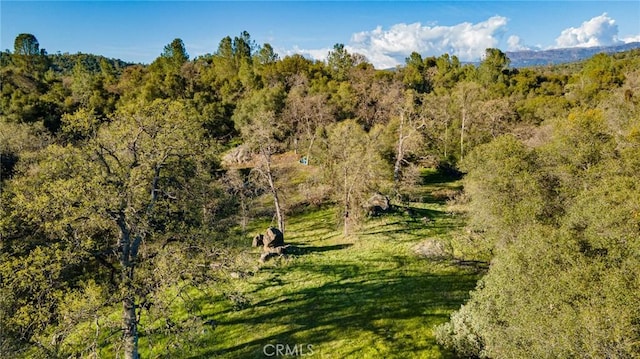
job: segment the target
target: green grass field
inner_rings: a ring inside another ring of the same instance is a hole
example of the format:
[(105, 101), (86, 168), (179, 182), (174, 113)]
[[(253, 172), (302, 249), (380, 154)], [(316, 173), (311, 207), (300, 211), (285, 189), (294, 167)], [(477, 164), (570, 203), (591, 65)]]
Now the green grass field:
[[(439, 358), (452, 357), (436, 344), (433, 332), (435, 326), (448, 320), (449, 315), (463, 303), (481, 275), (477, 268), (457, 266), (454, 261), (435, 261), (417, 256), (411, 248), (425, 239), (436, 238), (449, 241), (464, 223), (462, 218), (444, 212), (444, 203), (428, 196), (435, 190), (459, 185), (442, 182), (435, 176), (422, 187), (426, 202), (410, 204), (414, 208), (414, 219), (403, 213), (394, 213), (370, 220), (352, 236), (344, 238), (335, 222), (336, 216), (332, 208), (312, 211), (288, 218), (285, 240), (299, 249), (297, 254), (272, 259), (262, 265), (258, 261), (260, 250), (247, 248), (245, 270), (217, 288), (194, 292), (200, 302), (199, 315), (214, 324), (202, 332), (195, 342), (171, 353), (188, 358), (261, 358), (287, 354), (315, 358)], [(255, 223), (254, 233), (266, 227), (267, 223)], [(161, 357), (168, 354), (150, 352), (151, 357)], [(141, 351), (145, 350), (145, 337), (141, 341)], [(428, 223), (416, 218), (431, 218)]]

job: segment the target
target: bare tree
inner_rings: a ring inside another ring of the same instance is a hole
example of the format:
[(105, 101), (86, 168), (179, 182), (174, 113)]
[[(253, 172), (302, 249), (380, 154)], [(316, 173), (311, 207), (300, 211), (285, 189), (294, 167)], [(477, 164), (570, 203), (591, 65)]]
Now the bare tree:
[(486, 91), (478, 84), (471, 82), (460, 82), (454, 90), (454, 94), (460, 113), (461, 124), (460, 127), (460, 160), (463, 160), (465, 152), (465, 134), (468, 126), (470, 126), (470, 122), (477, 118), (478, 113), (479, 115), (478, 107), (483, 96)]
[(253, 117), (250, 123), (243, 127), (242, 132), (245, 142), (251, 149), (257, 153), (260, 162), (254, 168), (267, 182), (274, 201), (275, 213), (277, 220), (278, 228), (283, 234), (285, 231), (284, 215), (281, 202), (279, 189), (276, 185), (273, 163), (273, 155), (277, 153), (281, 146), (280, 138), (282, 135), (282, 131), (279, 126), (280, 124), (273, 111), (258, 111)]
[(349, 235), (351, 229), (363, 216), (363, 205), (369, 196), (378, 189), (379, 183), (384, 180), (387, 169), (384, 162), (376, 151), (371, 150), (375, 145), (369, 135), (364, 131), (360, 125), (353, 120), (347, 120), (328, 127), (327, 136), (323, 138), (322, 149), (321, 168), (326, 182), (333, 187), (333, 198), (343, 207), (343, 232), (345, 236)]
[(367, 131), (379, 124), (387, 124), (391, 117), (396, 113), (403, 91), (403, 85), (392, 76), (380, 76), (372, 66), (360, 66), (352, 69), (350, 73), (350, 80), (354, 93), (355, 102), (354, 114), (360, 123), (362, 123)]
[(452, 97), (448, 94), (436, 95), (434, 92), (421, 97), (421, 107), (420, 111), (425, 119), (425, 123), (424, 133), (430, 140), (429, 146), (431, 146), (431, 149), (442, 154), (443, 158), (447, 158), (451, 153), (449, 148), (451, 124), (455, 115), (455, 111), (452, 107)]
[(252, 188), (250, 181), (243, 177), (243, 175), (238, 169), (229, 169), (222, 180), (227, 189), (234, 197), (238, 199), (240, 207), (240, 224), (242, 229), (242, 233), (245, 234), (247, 225), (249, 220), (249, 203), (255, 192)]
[(306, 154), (307, 164), (311, 164), (311, 152), (317, 138), (317, 129), (333, 121), (334, 117), (332, 109), (325, 94), (309, 94), (305, 77), (289, 92), (282, 115), (283, 119), (293, 130), (294, 140), (294, 150), (298, 154), (298, 141), (303, 138), (307, 143)]
[(420, 146), (420, 141), (422, 137), (420, 132), (425, 126), (425, 118), (421, 112), (419, 112), (416, 106), (415, 93), (411, 90), (407, 90), (404, 94), (403, 98), (398, 99), (398, 104), (397, 108), (398, 114), (398, 122), (397, 137), (393, 177), (396, 194), (399, 194), (399, 184), (402, 177), (402, 168), (406, 163), (405, 158), (408, 152), (414, 150)]

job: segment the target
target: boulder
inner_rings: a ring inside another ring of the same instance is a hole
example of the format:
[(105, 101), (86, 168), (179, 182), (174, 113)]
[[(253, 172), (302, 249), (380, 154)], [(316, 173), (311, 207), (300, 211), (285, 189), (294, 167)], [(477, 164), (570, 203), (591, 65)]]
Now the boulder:
[(264, 235), (260, 234), (257, 234), (253, 239), (252, 243), (252, 247), (259, 247), (263, 246), (264, 242)]
[(260, 233), (253, 238), (252, 247), (261, 247), (263, 248), (261, 256), (259, 261), (264, 262), (274, 256), (281, 256), (287, 253), (287, 248), (292, 246), (285, 245), (283, 233), (278, 229), (273, 227), (269, 227), (266, 231), (264, 235)]
[(447, 243), (438, 239), (428, 239), (418, 244), (413, 248), (416, 253), (421, 256), (431, 259), (435, 260), (439, 260), (450, 259), (452, 256), (452, 250), (451, 246)]
[(251, 153), (247, 147), (243, 145), (241, 145), (233, 149), (223, 156), (222, 162), (229, 165), (234, 164), (242, 164), (251, 161)]
[(267, 230), (263, 238), (263, 246), (265, 249), (270, 248), (280, 247), (285, 245), (283, 234), (279, 229), (270, 226)]
[(389, 212), (391, 208), (390, 201), (388, 197), (383, 195), (379, 193), (376, 193), (368, 200), (364, 206), (369, 216), (377, 216), (381, 214)]
[(262, 253), (260, 257), (260, 262), (263, 263), (264, 263), (269, 259), (278, 255), (274, 253), (270, 253), (266, 252), (264, 253)]
[(262, 254), (261, 253), (260, 261), (264, 263), (270, 258), (278, 256), (282, 256), (288, 254), (297, 252), (297, 247), (290, 245), (283, 245), (285, 246), (271, 247), (265, 247)]

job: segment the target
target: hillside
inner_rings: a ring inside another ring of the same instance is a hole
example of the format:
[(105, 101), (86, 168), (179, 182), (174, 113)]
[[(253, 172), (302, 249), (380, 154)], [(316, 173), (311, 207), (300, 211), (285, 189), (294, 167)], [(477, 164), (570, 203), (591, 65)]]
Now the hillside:
[(587, 47), (568, 48), (560, 49), (540, 50), (534, 51), (530, 50), (526, 51), (507, 51), (506, 54), (510, 58), (512, 67), (518, 68), (534, 66), (538, 66), (555, 65), (585, 60), (599, 53), (613, 54), (640, 48), (640, 42), (633, 42), (620, 45), (609, 46)]
[(124, 68), (134, 65), (134, 64), (118, 59), (107, 58), (103, 56), (79, 53), (75, 54), (68, 54), (66, 53), (62, 54), (59, 53), (55, 54), (48, 54), (47, 57), (53, 70), (67, 75), (72, 73), (73, 69), (77, 63), (81, 63), (86, 70), (92, 73), (99, 73), (101, 69), (100, 65), (101, 61), (105, 61), (113, 68), (115, 73), (120, 74)]

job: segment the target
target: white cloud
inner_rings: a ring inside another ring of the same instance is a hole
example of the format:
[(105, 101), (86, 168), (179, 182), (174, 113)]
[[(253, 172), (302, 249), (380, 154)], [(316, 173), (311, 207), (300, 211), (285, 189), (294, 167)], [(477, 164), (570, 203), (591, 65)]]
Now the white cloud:
[(640, 33), (639, 35), (631, 36), (623, 38), (622, 41), (625, 43), (640, 42)]
[(613, 45), (621, 43), (618, 37), (618, 27), (613, 19), (608, 16), (606, 12), (602, 14), (582, 23), (580, 27), (575, 28), (573, 27), (563, 30), (558, 38), (556, 38), (556, 48), (579, 47), (588, 47)]
[(515, 35), (513, 35), (508, 38), (507, 43), (508, 46), (507, 51), (518, 51), (529, 50), (532, 49), (524, 45), (520, 37)]
[[(405, 63), (405, 58), (415, 51), (425, 56), (439, 56), (445, 53), (458, 56), (461, 61), (480, 61), (486, 49), (498, 47), (500, 41), (506, 30), (508, 19), (497, 15), (477, 23), (465, 22), (449, 26), (442, 26), (432, 23), (425, 25), (419, 22), (410, 24), (400, 23), (387, 28), (379, 26), (372, 30), (354, 33), (345, 48), (351, 53), (358, 53), (363, 55), (377, 68), (391, 68)], [(556, 45), (550, 48), (604, 46), (640, 41), (640, 35), (619, 38), (618, 27), (614, 19), (610, 18), (606, 12), (589, 20), (585, 21), (577, 28), (566, 28), (556, 39)], [(544, 49), (542, 45), (528, 46), (518, 35), (511, 35), (506, 39), (507, 51), (538, 50)], [(283, 52), (286, 56), (296, 53), (317, 60), (325, 60), (331, 48), (313, 49), (295, 49)]]
[[(379, 53), (373, 53), (361, 48), (355, 48), (346, 44), (345, 48), (350, 54), (358, 53), (366, 57), (368, 61), (378, 68), (390, 68), (395, 67), (398, 63), (396, 59), (387, 55)], [(310, 59), (315, 60), (326, 61), (329, 53), (334, 48), (308, 49), (302, 49), (296, 46), (293, 49), (280, 51), (279, 54), (286, 56), (290, 56), (296, 54), (298, 54)]]
[(284, 50), (276, 51), (282, 56), (290, 56), (296, 54), (298, 54), (311, 59), (318, 60), (322, 60), (322, 61), (326, 60), (328, 54), (331, 50), (330, 48), (312, 49), (302, 49), (295, 45), (294, 48), (289, 50)]
[[(441, 26), (435, 25), (427, 26), (420, 23), (407, 24), (401, 23), (392, 26), (388, 29), (383, 29), (380, 25), (375, 30), (358, 32), (352, 35), (350, 43), (345, 46), (350, 53), (359, 53), (365, 56), (377, 68), (390, 68), (404, 63), (405, 59), (413, 52), (418, 52), (425, 56), (438, 56), (444, 53), (458, 56), (462, 61), (477, 61), (484, 55), (486, 48), (498, 47), (499, 38), (504, 33), (507, 22), (507, 18), (500, 16), (494, 16), (484, 21), (475, 24), (466, 22), (450, 26)], [(302, 50), (298, 49), (293, 52), (311, 56), (316, 59), (325, 60), (329, 49), (315, 50)]]
[(486, 48), (497, 47), (499, 40), (495, 36), (503, 33), (508, 20), (500, 16), (494, 16), (485, 21), (474, 24), (466, 22), (451, 26), (424, 26), (420, 23), (406, 24), (397, 24), (386, 30), (379, 26), (374, 30), (357, 33), (352, 36), (350, 46), (354, 51), (364, 54), (375, 66), (380, 68), (393, 66), (404, 63), (404, 59), (414, 51), (427, 56), (447, 53), (458, 56), (462, 61), (477, 61), (485, 52)]

